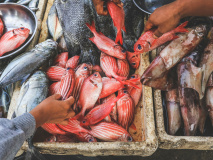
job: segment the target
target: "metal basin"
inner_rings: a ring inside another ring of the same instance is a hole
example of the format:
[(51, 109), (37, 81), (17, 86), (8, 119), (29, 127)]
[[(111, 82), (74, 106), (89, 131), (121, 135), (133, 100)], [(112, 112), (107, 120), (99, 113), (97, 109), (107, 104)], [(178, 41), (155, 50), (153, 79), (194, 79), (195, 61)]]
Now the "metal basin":
[(146, 13), (149, 14), (153, 13), (155, 9), (167, 4), (168, 4), (175, 1), (176, 0), (133, 0), (134, 4), (141, 10)]
[(32, 40), (36, 32), (37, 28), (37, 20), (36, 16), (33, 11), (31, 11), (28, 7), (21, 5), (20, 5), (13, 3), (2, 3), (4, 4), (0, 4), (0, 16), (2, 19), (5, 26), (5, 32), (22, 27), (25, 27), (29, 29), (30, 30), (30, 34), (27, 40), (18, 48), (17, 49), (7, 53), (4, 55), (0, 57), (0, 59), (4, 59), (18, 54), (23, 52), (24, 50), (29, 44)]

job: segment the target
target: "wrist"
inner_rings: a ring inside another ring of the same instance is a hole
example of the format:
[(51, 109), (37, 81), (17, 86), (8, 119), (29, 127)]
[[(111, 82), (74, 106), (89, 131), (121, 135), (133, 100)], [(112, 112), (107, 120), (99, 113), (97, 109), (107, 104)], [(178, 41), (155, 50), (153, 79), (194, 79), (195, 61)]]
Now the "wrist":
[(41, 108), (43, 108), (38, 106), (31, 111), (30, 112), (31, 115), (35, 118), (36, 124), (36, 128), (37, 128), (47, 122), (47, 118), (45, 117), (47, 117), (44, 113)]

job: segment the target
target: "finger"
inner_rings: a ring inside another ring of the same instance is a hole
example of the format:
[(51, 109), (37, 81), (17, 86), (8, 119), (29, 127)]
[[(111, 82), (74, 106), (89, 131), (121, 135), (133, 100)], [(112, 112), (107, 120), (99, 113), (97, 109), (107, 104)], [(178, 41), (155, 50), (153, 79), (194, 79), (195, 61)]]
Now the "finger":
[(69, 120), (67, 119), (65, 119), (65, 120), (59, 123), (60, 124), (65, 126), (69, 124)]
[(51, 96), (53, 97), (53, 98), (57, 100), (60, 100), (62, 96), (59, 94), (55, 94)]
[(153, 34), (153, 38), (158, 38), (164, 34), (160, 31), (158, 30), (160, 29), (156, 29), (154, 33)]
[(67, 118), (71, 118), (75, 116), (75, 112), (72, 110), (71, 110), (66, 117)]
[(70, 106), (74, 103), (75, 99), (71, 96), (69, 98), (64, 101)]
[(145, 32), (153, 28), (154, 26), (154, 24), (149, 21), (148, 20), (145, 26), (144, 32), (145, 30)]

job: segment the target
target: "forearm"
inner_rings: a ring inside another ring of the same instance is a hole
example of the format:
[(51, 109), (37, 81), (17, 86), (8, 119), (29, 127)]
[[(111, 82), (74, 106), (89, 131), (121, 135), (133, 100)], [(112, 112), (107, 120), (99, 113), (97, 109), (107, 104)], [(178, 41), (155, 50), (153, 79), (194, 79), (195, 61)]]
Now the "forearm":
[(33, 116), (31, 114), (27, 113), (12, 120), (9, 120), (4, 118), (0, 119), (0, 159), (4, 159), (6, 160), (13, 159), (25, 140), (31, 136), (32, 136), (35, 130), (35, 120)]
[(178, 8), (179, 12), (178, 14), (180, 14), (181, 18), (183, 18), (189, 16), (212, 16), (213, 14), (213, 0), (178, 0), (174, 2), (175, 4)]

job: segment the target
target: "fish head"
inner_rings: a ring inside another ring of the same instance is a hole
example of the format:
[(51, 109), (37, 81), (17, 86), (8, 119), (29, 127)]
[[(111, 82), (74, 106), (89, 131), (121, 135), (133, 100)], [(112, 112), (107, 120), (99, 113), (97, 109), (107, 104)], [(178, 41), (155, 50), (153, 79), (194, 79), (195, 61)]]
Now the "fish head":
[(23, 37), (28, 37), (30, 32), (30, 30), (29, 29), (24, 27), (20, 27), (20, 28), (14, 30), (14, 34), (16, 35), (25, 36)]
[(134, 74), (132, 75), (131, 75), (130, 79), (132, 82), (136, 82), (136, 84), (140, 83), (140, 78), (139, 74)]
[(96, 66), (93, 66), (92, 70), (96, 72), (103, 72), (100, 66), (98, 65), (94, 65)]
[(78, 134), (78, 139), (79, 137), (80, 141), (87, 142), (97, 142), (97, 139), (92, 136), (91, 134), (84, 132)]
[(132, 136), (127, 132), (127, 133), (122, 134), (120, 138), (119, 139), (120, 141), (127, 142), (132, 142), (133, 140)]
[(146, 40), (139, 40), (135, 43), (134, 47), (134, 51), (136, 52), (145, 53), (143, 52), (148, 52), (150, 48), (150, 43)]
[(57, 137), (53, 135), (53, 136), (48, 137), (45, 141), (46, 142), (56, 142), (57, 141)]
[(91, 75), (90, 74), (90, 66), (88, 64), (84, 63), (82, 64), (78, 67), (76, 71), (76, 75), (87, 76)]
[(90, 121), (91, 115), (89, 113), (85, 116), (87, 117), (84, 117), (82, 121), (80, 123), (81, 126), (89, 126), (90, 125), (89, 121), (90, 123), (89, 119)]
[(127, 58), (131, 67), (135, 69), (139, 68), (140, 62), (140, 54), (133, 52), (135, 53), (129, 52), (127, 50)]
[(100, 72), (96, 72), (92, 74), (89, 78), (90, 78), (90, 82), (94, 84), (97, 84), (102, 83), (102, 78), (100, 74), (98, 73)]
[(118, 56), (116, 57), (119, 57), (119, 59), (126, 59), (126, 50), (119, 45), (115, 45), (113, 51), (114, 49), (114, 54)]

